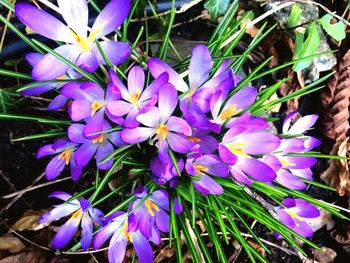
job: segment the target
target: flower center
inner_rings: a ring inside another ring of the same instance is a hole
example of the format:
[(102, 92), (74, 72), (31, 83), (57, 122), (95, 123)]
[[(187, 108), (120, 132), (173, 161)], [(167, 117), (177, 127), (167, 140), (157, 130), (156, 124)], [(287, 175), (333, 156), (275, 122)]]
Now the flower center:
[(167, 137), (168, 128), (167, 127), (165, 124), (160, 124), (160, 125), (156, 131), (156, 134), (161, 136), (164, 141)]
[(80, 207), (78, 210), (74, 212), (71, 218), (74, 219), (75, 219), (81, 216), (82, 214), (82, 210)]
[(296, 164), (292, 162), (290, 162), (286, 160), (282, 160), (284, 159), (280, 160), (280, 162), (281, 162), (283, 166), (296, 166)]
[(93, 117), (98, 110), (100, 109), (104, 106), (104, 102), (98, 101), (94, 101), (91, 105), (91, 109), (92, 109), (91, 113), (91, 117)]
[(231, 105), (226, 109), (222, 111), (218, 118), (222, 121), (235, 115), (241, 111), (243, 110), (241, 109), (237, 109), (237, 104), (233, 104)]
[(239, 142), (237, 143), (233, 143), (228, 146), (228, 149), (233, 153), (237, 155), (240, 155), (245, 157), (249, 159), (250, 157), (251, 159), (251, 156), (247, 154), (243, 151), (243, 147), (248, 146), (248, 144), (244, 142)]
[(100, 135), (100, 136), (92, 140), (92, 142), (93, 144), (98, 143), (103, 143), (106, 137), (105, 135)]
[(138, 91), (136, 91), (136, 93), (129, 92), (131, 93), (129, 93), (130, 101), (133, 105), (136, 105), (140, 96), (140, 92), (141, 93), (138, 89)]
[(87, 39), (78, 35), (73, 31), (71, 29), (71, 32), (74, 37), (83, 50), (84, 51), (90, 51), (93, 45), (93, 41), (94, 42), (97, 35), (100, 31), (100, 29), (90, 32), (89, 36)]
[(154, 211), (155, 211), (159, 212), (160, 210), (158, 206), (149, 199), (148, 199), (145, 201), (145, 205), (149, 214), (152, 216), (156, 215), (155, 214)]
[(289, 210), (290, 209), (285, 209), (286, 212), (292, 217), (300, 221), (303, 221), (303, 218), (302, 218), (295, 213)]
[(73, 151), (69, 148), (67, 149), (60, 154), (58, 158), (60, 160), (65, 160), (66, 165), (68, 165), (69, 164), (72, 152)]
[(132, 232), (128, 232), (128, 225), (126, 222), (122, 228), (121, 232), (132, 244), (133, 240), (133, 234)]
[(195, 165), (194, 167), (195, 169), (198, 174), (202, 175), (209, 170), (208, 167), (201, 165)]
[(202, 142), (200, 141), (202, 140), (196, 137), (189, 136), (189, 137), (186, 138), (191, 142), (194, 143)]

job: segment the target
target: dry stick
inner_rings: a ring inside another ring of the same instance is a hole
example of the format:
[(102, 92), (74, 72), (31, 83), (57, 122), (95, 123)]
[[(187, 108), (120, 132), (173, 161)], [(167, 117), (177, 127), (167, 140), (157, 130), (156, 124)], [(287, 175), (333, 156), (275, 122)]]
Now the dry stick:
[[(4, 43), (7, 30), (8, 27), (7, 24), (5, 24), (2, 35), (0, 42), (0, 54), (2, 50), (2, 48)], [(6, 20), (10, 21), (8, 20), (10, 20), (10, 15), (11, 17), (12, 12), (13, 11), (9, 10), (7, 15)]]
[(59, 179), (52, 181), (51, 181), (37, 185), (32, 187), (28, 187), (24, 189), (18, 191), (1, 197), (1, 198), (6, 199), (8, 199), (14, 197), (18, 195), (22, 195), (26, 193), (27, 192), (50, 185), (58, 183), (70, 179), (70, 177), (67, 177)]

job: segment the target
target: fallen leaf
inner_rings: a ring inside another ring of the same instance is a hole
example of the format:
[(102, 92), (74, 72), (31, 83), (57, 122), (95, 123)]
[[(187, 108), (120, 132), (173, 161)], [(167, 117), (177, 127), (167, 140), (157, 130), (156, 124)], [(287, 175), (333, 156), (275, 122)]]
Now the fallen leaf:
[(16, 237), (12, 236), (2, 236), (4, 237), (0, 237), (0, 250), (6, 250), (10, 252), (11, 253), (16, 253), (24, 249), (25, 247), (25, 246), (21, 241), (21, 240)]
[(266, 257), (266, 253), (265, 249), (258, 244), (251, 240), (246, 241), (255, 249), (264, 257)]
[(0, 260), (0, 263), (44, 263), (48, 262), (46, 256), (43, 252), (37, 251), (33, 251), (29, 250), (21, 253), (8, 256)]
[(159, 252), (157, 256), (155, 257), (154, 262), (155, 263), (159, 263), (163, 261), (164, 260), (168, 259), (167, 261), (172, 258), (175, 254), (175, 248), (173, 245), (170, 249), (168, 245), (161, 250)]
[(320, 263), (329, 263), (333, 262), (337, 254), (333, 249), (323, 246), (319, 249), (316, 249), (315, 251), (315, 255), (314, 255), (316, 260)]
[(34, 210), (29, 210), (25, 211), (21, 218), (12, 225), (11, 229), (15, 230), (16, 231), (22, 231), (27, 230), (36, 231), (41, 229), (47, 226), (49, 224), (41, 224), (38, 222), (41, 217), (48, 210), (43, 209), (42, 210), (32, 211)]

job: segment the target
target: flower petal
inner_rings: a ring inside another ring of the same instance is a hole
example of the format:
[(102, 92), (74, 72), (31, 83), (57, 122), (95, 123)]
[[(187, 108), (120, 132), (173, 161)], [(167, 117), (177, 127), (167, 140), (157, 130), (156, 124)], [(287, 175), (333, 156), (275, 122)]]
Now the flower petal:
[(171, 83), (178, 91), (185, 92), (189, 89), (187, 85), (180, 75), (168, 65), (164, 62), (156, 58), (151, 58), (148, 62), (148, 66), (151, 73), (154, 78), (156, 78), (162, 74), (162, 73), (167, 72), (169, 77), (169, 83)]
[(131, 0), (111, 0), (100, 13), (96, 19), (92, 27), (92, 32), (97, 32), (96, 39), (106, 35), (117, 29), (124, 21), (127, 17), (129, 13), (131, 5)]
[(21, 94), (25, 95), (26, 96), (38, 95), (42, 93), (46, 92), (55, 88), (56, 87), (54, 87), (50, 85), (40, 85), (35, 87), (26, 89), (22, 91), (21, 90)]
[[(131, 49), (129, 44), (125, 42), (113, 41), (101, 41), (100, 44), (102, 49), (112, 64), (117, 65), (121, 64), (122, 63), (129, 57), (131, 53)], [(105, 60), (102, 56), (96, 45), (94, 45), (92, 49), (99, 63), (104, 64), (106, 64)]]
[(86, 38), (87, 29), (88, 21), (88, 8), (87, 1), (85, 0), (76, 0), (72, 1), (62, 0), (57, 0), (58, 5), (62, 15), (69, 27), (73, 29), (75, 33), (81, 37)]
[(174, 111), (176, 107), (178, 100), (177, 92), (173, 85), (168, 84), (164, 86), (159, 90), (158, 107), (159, 107), (160, 113), (161, 122), (164, 123), (166, 122)]
[(69, 140), (75, 143), (85, 143), (90, 141), (84, 137), (83, 134), (83, 130), (85, 126), (84, 124), (74, 123), (70, 125), (67, 132)]
[(209, 176), (205, 174), (200, 177), (200, 180), (197, 181), (193, 180), (193, 183), (196, 189), (203, 194), (214, 194), (221, 195), (224, 191), (220, 184), (219, 184), (213, 179)]
[(128, 240), (123, 235), (120, 231), (120, 230), (115, 232), (111, 239), (109, 247), (108, 256), (109, 262), (118, 263), (122, 263), (125, 256), (126, 249)]
[(57, 152), (53, 149), (52, 148), (52, 144), (48, 144), (46, 145), (45, 145), (39, 148), (39, 149), (36, 154), (36, 158), (41, 158), (45, 156), (51, 155)]
[[(33, 79), (38, 80), (36, 81), (52, 80), (56, 79), (66, 73), (70, 67), (65, 63), (56, 57), (49, 53), (45, 55), (43, 59), (41, 60), (33, 67), (32, 74)], [(73, 45), (66, 44), (68, 45), (62, 45), (53, 50), (67, 59), (72, 62), (76, 61), (81, 52), (80, 47)], [(35, 20), (37, 19), (32, 19)]]
[(318, 117), (317, 115), (308, 115), (299, 119), (294, 123), (290, 129), (289, 128), (288, 134), (302, 134), (312, 127), (315, 123), (317, 121)]
[(125, 115), (131, 110), (133, 106), (131, 103), (121, 100), (116, 100), (118, 101), (114, 101), (108, 102), (107, 107), (107, 108), (112, 115), (115, 116), (120, 117)]
[(167, 142), (168, 142), (171, 149), (178, 153), (182, 153), (185, 154), (189, 152), (194, 145), (194, 144), (184, 137), (177, 134), (176, 133), (168, 132), (167, 137)]
[(81, 245), (84, 250), (87, 250), (90, 246), (92, 238), (93, 226), (92, 220), (87, 212), (84, 212), (83, 214), (81, 223), (82, 233)]
[(160, 209), (159, 212), (156, 213), (155, 217), (156, 221), (156, 225), (158, 229), (162, 232), (166, 233), (169, 232), (169, 217), (168, 213), (167, 213), (162, 209)]
[(20, 3), (15, 5), (15, 13), (18, 18), (27, 26), (33, 31), (48, 38), (58, 41), (73, 43), (77, 43), (74, 37), (71, 33), (70, 29), (57, 19), (51, 15), (41, 10), (34, 6), (29, 4)]
[(252, 157), (250, 158), (240, 158), (238, 163), (236, 164), (240, 167), (242, 171), (250, 176), (256, 180), (264, 182), (271, 182), (276, 178), (276, 174), (273, 169), (264, 163)]
[(68, 98), (62, 95), (59, 95), (57, 96), (52, 100), (48, 106), (48, 108), (46, 109), (53, 111), (57, 110), (63, 107), (66, 103), (68, 99), (66, 99)]
[(139, 100), (140, 101), (142, 102), (152, 98), (154, 95), (158, 94), (159, 91), (161, 87), (163, 87), (167, 82), (168, 84), (169, 77), (167, 72), (163, 72), (165, 73), (160, 74), (142, 93)]
[(139, 109), (134, 107), (127, 115), (124, 122), (124, 126), (128, 128), (137, 128), (135, 127), (139, 126), (139, 122), (137, 121), (137, 117), (139, 114)]
[(192, 130), (191, 128), (186, 121), (178, 117), (172, 116), (171, 116), (168, 121), (167, 123), (167, 127), (169, 131), (175, 132), (177, 133), (181, 133), (187, 136), (191, 136), (192, 132)]
[(112, 166), (113, 162), (113, 158), (112, 158), (106, 162), (105, 162), (102, 164), (99, 163), (108, 155), (113, 152), (114, 149), (112, 144), (107, 141), (102, 143), (101, 143), (97, 150), (96, 157), (96, 161), (97, 167), (101, 170), (107, 170)]
[(151, 246), (146, 238), (138, 231), (136, 231), (133, 235), (133, 244), (138, 258), (140, 262), (141, 263), (152, 263), (153, 261), (153, 251)]
[(90, 141), (83, 144), (83, 145), (79, 147), (75, 153), (75, 157), (74, 157), (77, 164), (81, 167), (85, 167), (89, 162), (91, 160), (97, 149), (98, 145), (97, 143), (94, 144)]
[(138, 66), (135, 66), (131, 68), (129, 72), (127, 82), (128, 80), (128, 87), (129, 93), (134, 94), (132, 95), (141, 94), (142, 91), (144, 87), (145, 81), (145, 76), (144, 72), (142, 68)]
[(136, 144), (144, 141), (155, 134), (155, 130), (153, 128), (141, 127), (136, 127), (138, 128), (129, 129), (127, 128), (121, 131), (121, 136), (122, 140), (129, 144)]
[(80, 213), (76, 216), (72, 216), (63, 226), (62, 225), (56, 234), (52, 242), (52, 246), (54, 249), (58, 249), (62, 248), (68, 244), (74, 236), (77, 230), (82, 217), (82, 213)]
[(70, 118), (74, 121), (79, 121), (89, 117), (91, 117), (92, 110), (91, 103), (91, 102), (84, 100), (74, 100), (70, 105), (69, 103), (68, 111)]
[(50, 223), (59, 219), (67, 216), (79, 209), (79, 206), (78, 205), (68, 204), (62, 204), (57, 206), (51, 210), (47, 212), (40, 218), (39, 223)]
[(87, 124), (84, 129), (83, 132), (84, 137), (91, 139), (97, 138), (101, 135), (97, 133), (103, 130), (103, 126), (105, 122), (104, 117), (104, 110), (99, 110), (99, 111), (95, 113), (93, 117), (87, 123)]
[(93, 242), (94, 243), (93, 245), (95, 249), (99, 249), (106, 241), (109, 238), (119, 229), (119, 232), (121, 227), (121, 223), (118, 219), (118, 221), (112, 221), (102, 228), (100, 230), (96, 235)]
[(74, 157), (75, 153), (73, 153), (71, 157), (70, 163), (70, 167), (71, 177), (74, 181), (76, 181), (81, 178), (82, 172), (82, 167), (78, 166), (78, 165), (75, 160)]
[(237, 156), (230, 151), (225, 145), (221, 144), (220, 143), (218, 149), (220, 157), (226, 164), (233, 165), (237, 162)]
[(196, 89), (198, 88), (208, 79), (211, 68), (213, 63), (209, 49), (204, 45), (197, 45), (197, 46), (193, 48), (189, 67), (189, 76), (190, 89)]
[(305, 189), (307, 185), (300, 179), (288, 171), (284, 169), (280, 169), (276, 174), (277, 174), (277, 176), (275, 180), (282, 185), (288, 188), (299, 190), (301, 190)]
[(147, 112), (140, 114), (137, 116), (136, 120), (146, 126), (151, 127), (158, 127), (160, 124), (160, 114), (161, 114), (159, 109), (155, 107), (151, 107)]
[(75, 63), (75, 64), (83, 69), (88, 72), (95, 72), (98, 67), (98, 61), (94, 52), (90, 51), (85, 51), (83, 52), (82, 52)]
[(66, 165), (64, 160), (59, 158), (59, 154), (52, 159), (46, 167), (45, 172), (45, 173), (47, 180), (52, 180), (56, 178), (62, 172)]

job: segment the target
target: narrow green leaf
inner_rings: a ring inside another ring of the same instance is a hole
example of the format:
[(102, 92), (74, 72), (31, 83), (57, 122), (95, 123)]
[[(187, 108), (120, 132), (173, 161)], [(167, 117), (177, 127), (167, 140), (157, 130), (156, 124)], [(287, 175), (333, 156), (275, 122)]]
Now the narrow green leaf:
[(346, 27), (342, 20), (337, 22), (338, 23), (331, 24), (332, 15), (328, 13), (324, 15), (319, 21), (322, 27), (326, 32), (327, 34), (333, 38), (338, 41), (345, 39), (346, 35)]
[(27, 140), (40, 139), (54, 137), (64, 136), (67, 133), (59, 129), (59, 131), (52, 131), (39, 134), (30, 135), (15, 139), (12, 139), (12, 142), (26, 141)]
[(205, 9), (207, 9), (211, 17), (211, 20), (215, 21), (216, 20), (220, 17), (219, 16), (223, 15), (227, 9), (230, 2), (230, 0), (207, 0), (204, 6)]
[(48, 124), (64, 124), (68, 125), (72, 123), (71, 122), (70, 120), (65, 120), (49, 119), (40, 117), (28, 116), (21, 115), (11, 114), (0, 113), (0, 119), (12, 120), (19, 121), (35, 121)]
[(10, 70), (0, 69), (0, 75), (8, 76), (17, 78), (21, 79), (32, 80), (32, 77), (31, 76), (24, 73), (17, 72), (11, 71)]
[(292, 6), (291, 11), (289, 15), (287, 24), (288, 28), (292, 28), (297, 26), (299, 24), (299, 20), (302, 13), (302, 10), (297, 3), (294, 3)]

